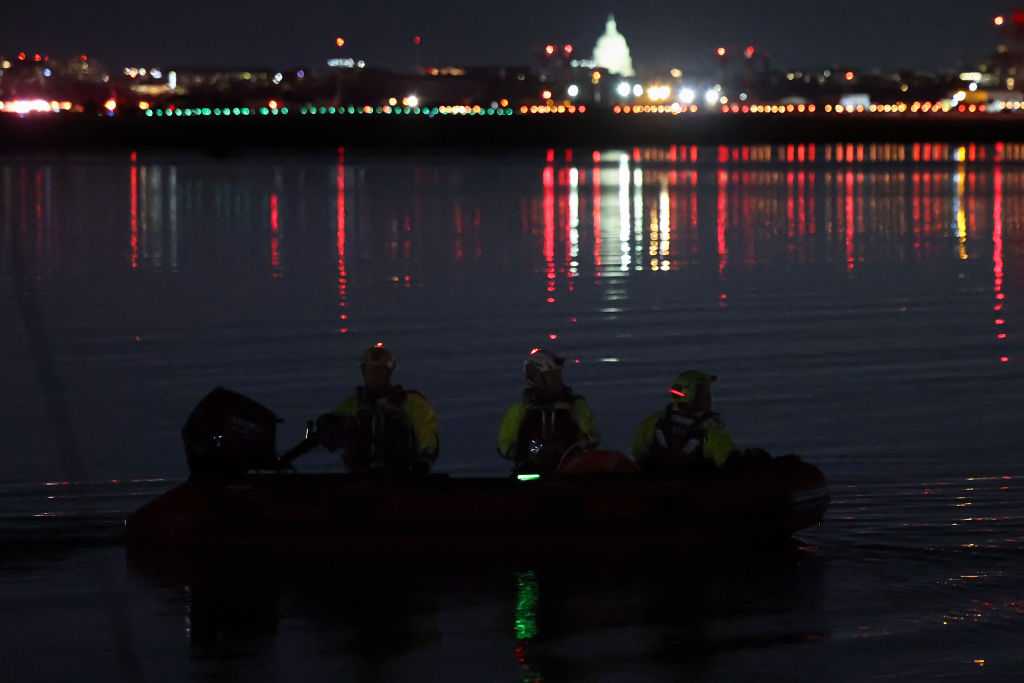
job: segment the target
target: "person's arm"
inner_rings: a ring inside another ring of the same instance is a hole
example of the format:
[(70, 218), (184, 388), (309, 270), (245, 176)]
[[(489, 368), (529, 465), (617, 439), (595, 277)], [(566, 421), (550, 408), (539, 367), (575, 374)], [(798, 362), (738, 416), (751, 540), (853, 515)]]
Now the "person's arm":
[(645, 463), (651, 456), (656, 437), (657, 425), (661, 412), (650, 415), (644, 419), (640, 424), (635, 433), (633, 442), (632, 451), (633, 458), (639, 463)]
[(345, 464), (350, 470), (361, 470), (368, 464), (362, 461), (365, 454), (356, 453), (355, 448), (359, 403), (357, 397), (353, 396), (337, 406), (330, 412), (320, 416), (317, 421), (317, 430), (322, 445), (331, 451), (343, 450), (342, 457)]
[(705, 459), (712, 461), (719, 468), (724, 466), (730, 455), (735, 449), (732, 438), (722, 423), (716, 420), (711, 422), (707, 427), (703, 451)]
[(426, 397), (416, 392), (409, 392), (405, 404), (406, 413), (413, 429), (416, 440), (417, 454), (418, 459), (429, 465), (435, 462), (439, 453), (439, 433), (436, 413)]
[(596, 445), (599, 441), (599, 436), (594, 417), (585, 399), (580, 397), (575, 399), (573, 406), (573, 411), (575, 419), (584, 439)]
[(499, 428), (497, 447), (499, 453), (504, 459), (514, 460), (516, 452), (519, 431), (527, 408), (520, 402), (511, 406), (506, 410)]

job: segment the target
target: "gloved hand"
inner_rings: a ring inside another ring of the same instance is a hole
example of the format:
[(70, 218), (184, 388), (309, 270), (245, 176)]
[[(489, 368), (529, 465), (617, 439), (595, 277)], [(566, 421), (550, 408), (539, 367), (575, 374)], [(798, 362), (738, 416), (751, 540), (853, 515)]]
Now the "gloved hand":
[(331, 414), (325, 414), (317, 417), (316, 429), (321, 444), (332, 452), (345, 447), (355, 429), (355, 419), (350, 416), (342, 416)]

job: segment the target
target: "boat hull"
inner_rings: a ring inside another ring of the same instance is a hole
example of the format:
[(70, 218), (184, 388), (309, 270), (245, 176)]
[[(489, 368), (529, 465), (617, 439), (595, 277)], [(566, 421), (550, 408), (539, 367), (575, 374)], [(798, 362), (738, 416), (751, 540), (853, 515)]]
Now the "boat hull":
[(778, 542), (821, 522), (830, 498), (825, 478), (818, 469), (795, 458), (782, 458), (750, 467), (669, 479), (643, 475), (601, 475), (520, 481), (512, 478), (453, 478), (438, 475), (413, 479), (385, 479), (338, 474), (252, 474), (232, 481), (191, 479), (140, 509), (125, 522), (129, 547), (135, 551), (225, 550), (354, 555), (422, 554), (547, 556), (561, 554), (687, 550), (699, 546), (740, 547)]

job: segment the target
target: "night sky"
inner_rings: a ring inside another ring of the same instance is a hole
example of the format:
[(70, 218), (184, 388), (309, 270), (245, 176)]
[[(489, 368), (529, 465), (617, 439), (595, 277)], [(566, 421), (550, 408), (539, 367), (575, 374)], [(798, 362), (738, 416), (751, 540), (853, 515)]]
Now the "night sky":
[(956, 68), (964, 61), (976, 61), (990, 54), (997, 37), (991, 18), (1013, 7), (998, 0), (955, 2), (948, 0), (779, 0), (648, 0), (609, 2), (515, 0), (503, 3), (462, 0), (443, 2), (282, 2), (278, 0), (233, 0), (214, 4), (206, 0), (180, 0), (159, 3), (118, 0), (49, 0), (45, 2), (5, 2), (0, 13), (0, 53), (9, 55), (19, 50), (47, 52), (55, 56), (86, 52), (113, 65), (178, 65), (275, 66), (319, 65), (335, 54), (334, 36), (345, 35), (347, 55), (365, 58), (370, 64), (409, 68), (416, 62), (411, 36), (423, 34), (422, 62), (430, 64), (528, 64), (531, 50), (548, 42), (572, 42), (588, 57), (610, 11), (614, 11), (639, 69), (694, 67), (708, 62), (714, 46), (754, 43), (783, 67), (809, 67), (841, 64), (864, 68)]

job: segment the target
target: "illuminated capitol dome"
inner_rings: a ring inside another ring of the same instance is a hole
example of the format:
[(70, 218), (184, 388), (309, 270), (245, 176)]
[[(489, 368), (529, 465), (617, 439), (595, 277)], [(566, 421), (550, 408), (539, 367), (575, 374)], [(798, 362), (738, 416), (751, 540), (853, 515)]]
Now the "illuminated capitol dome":
[(606, 69), (611, 73), (627, 77), (634, 76), (634, 71), (629, 49), (625, 37), (618, 32), (614, 15), (609, 15), (605, 32), (598, 40), (595, 46), (593, 59), (597, 66)]

